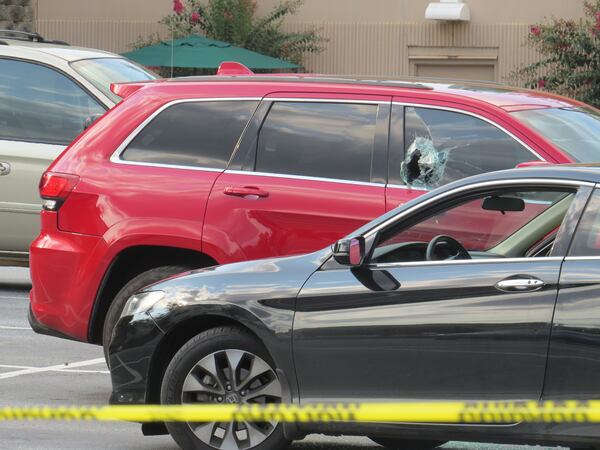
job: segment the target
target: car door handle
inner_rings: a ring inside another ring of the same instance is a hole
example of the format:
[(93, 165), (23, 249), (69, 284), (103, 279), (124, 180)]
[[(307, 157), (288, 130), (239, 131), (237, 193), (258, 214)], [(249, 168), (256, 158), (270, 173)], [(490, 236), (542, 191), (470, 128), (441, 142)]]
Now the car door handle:
[(9, 174), (11, 170), (11, 166), (10, 163), (6, 162), (0, 162), (0, 176)]
[(250, 186), (244, 187), (226, 187), (224, 190), (224, 194), (229, 196), (244, 197), (242, 198), (252, 199), (265, 198), (269, 196), (268, 192), (256, 187)]
[(537, 278), (529, 276), (514, 276), (516, 277), (511, 277), (498, 282), (495, 286), (497, 289), (506, 292), (517, 292), (536, 291), (544, 287), (545, 282)]

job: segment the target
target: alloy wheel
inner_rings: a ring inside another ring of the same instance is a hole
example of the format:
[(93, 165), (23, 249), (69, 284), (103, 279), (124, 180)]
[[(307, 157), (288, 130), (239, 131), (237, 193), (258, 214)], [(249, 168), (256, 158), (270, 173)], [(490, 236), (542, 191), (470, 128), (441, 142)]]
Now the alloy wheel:
[[(184, 380), (181, 399), (182, 404), (258, 404), (281, 403), (282, 395), (281, 385), (274, 370), (262, 359), (251, 352), (234, 349), (229, 349), (215, 352), (203, 358), (193, 367)], [(239, 450), (253, 448), (265, 441), (277, 426), (277, 421), (255, 423), (243, 421), (230, 423), (216, 422), (188, 423), (194, 434), (205, 444), (218, 450)]]

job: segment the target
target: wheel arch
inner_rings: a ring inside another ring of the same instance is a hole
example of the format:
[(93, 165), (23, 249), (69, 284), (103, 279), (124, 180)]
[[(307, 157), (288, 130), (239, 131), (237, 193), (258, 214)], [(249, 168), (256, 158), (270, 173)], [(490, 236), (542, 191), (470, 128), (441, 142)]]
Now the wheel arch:
[[(276, 359), (265, 343), (265, 339), (252, 327), (239, 320), (219, 314), (210, 313), (187, 319), (173, 327), (172, 332), (166, 334), (154, 350), (148, 374), (146, 388), (146, 404), (160, 404), (160, 393), (162, 381), (168, 365), (177, 352), (187, 342), (195, 336), (210, 329), (221, 326), (236, 326), (249, 333), (263, 345), (272, 359)], [(284, 395), (288, 397), (288, 401), (292, 396), (288, 376), (284, 373), (278, 370), (284, 390)]]
[(101, 345), (103, 324), (112, 301), (121, 288), (129, 281), (141, 273), (154, 268), (167, 265), (184, 265), (193, 268), (209, 267), (219, 263), (208, 254), (193, 249), (158, 245), (137, 245), (123, 248), (113, 258), (105, 272), (96, 294), (88, 328), (88, 342)]

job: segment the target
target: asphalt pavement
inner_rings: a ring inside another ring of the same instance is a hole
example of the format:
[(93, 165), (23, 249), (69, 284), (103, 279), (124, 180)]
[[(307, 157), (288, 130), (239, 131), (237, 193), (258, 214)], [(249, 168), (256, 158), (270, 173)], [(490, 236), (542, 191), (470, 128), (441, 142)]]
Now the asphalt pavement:
[[(22, 269), (0, 268), (0, 406), (37, 406), (106, 405), (110, 391), (110, 380), (100, 347), (35, 334), (29, 327), (27, 320), (28, 297), (27, 272)], [(178, 449), (169, 436), (143, 437), (138, 424), (126, 423), (60, 422), (38, 422), (0, 422), (0, 449), (58, 449), (62, 450), (73, 449), (125, 449), (174, 450)], [(366, 438), (312, 435), (294, 444), (292, 450), (351, 450), (382, 449)], [(508, 446), (475, 443), (450, 442), (443, 449), (464, 450), (524, 450), (533, 448), (544, 450), (540, 447)]]

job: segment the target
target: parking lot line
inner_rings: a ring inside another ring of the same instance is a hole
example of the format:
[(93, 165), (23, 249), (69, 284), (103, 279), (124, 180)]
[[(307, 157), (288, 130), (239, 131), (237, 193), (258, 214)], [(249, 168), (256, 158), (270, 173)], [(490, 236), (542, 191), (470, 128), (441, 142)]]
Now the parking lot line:
[(7, 330), (27, 330), (32, 331), (31, 327), (27, 327), (11, 326), (0, 326), (0, 329)]
[(6, 365), (2, 364), (4, 365), (0, 365), (0, 368), (6, 368), (23, 369), (28, 369), (33, 368), (29, 366), (17, 365)]
[[(107, 370), (95, 370), (75, 369), (64, 368), (60, 369), (54, 369), (48, 370), (53, 372), (72, 373), (78, 373), (99, 374), (108, 374), (111, 372)], [(0, 364), (0, 369), (37, 369), (36, 367), (19, 365), (12, 365)]]
[(68, 370), (98, 364), (106, 362), (104, 358), (97, 358), (95, 359), (89, 360), (50, 366), (42, 367), (33, 367), (1, 374), (0, 375), (0, 380), (10, 378), (17, 377), (23, 375), (53, 371), (74, 372), (76, 370)]
[(70, 373), (92, 374), (110, 374), (110, 370), (95, 370), (73, 369), (54, 369), (53, 372)]

